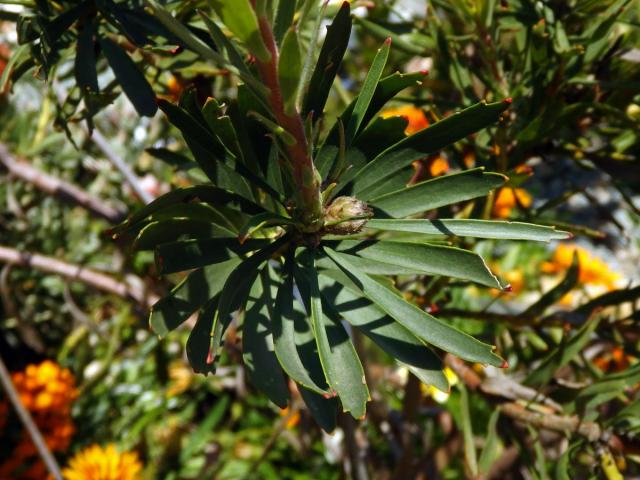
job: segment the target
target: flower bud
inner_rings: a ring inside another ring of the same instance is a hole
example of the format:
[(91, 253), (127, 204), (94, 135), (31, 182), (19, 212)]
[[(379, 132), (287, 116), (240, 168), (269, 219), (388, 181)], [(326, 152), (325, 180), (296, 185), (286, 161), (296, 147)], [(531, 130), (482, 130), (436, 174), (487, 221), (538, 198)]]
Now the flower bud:
[(324, 229), (327, 233), (342, 234), (354, 234), (360, 232), (372, 215), (372, 210), (366, 203), (353, 197), (346, 196), (342, 196), (335, 199), (325, 210), (325, 216)]

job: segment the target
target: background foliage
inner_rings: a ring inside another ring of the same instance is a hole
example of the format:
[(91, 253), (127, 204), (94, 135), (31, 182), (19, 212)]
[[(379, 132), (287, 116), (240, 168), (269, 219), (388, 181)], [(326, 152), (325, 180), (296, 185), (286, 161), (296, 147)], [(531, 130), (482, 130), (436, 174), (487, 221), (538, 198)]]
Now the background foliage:
[[(638, 336), (637, 332), (638, 188), (639, 59), (637, 2), (576, 0), (571, 2), (463, 1), (448, 2), (353, 2), (354, 27), (325, 110), (325, 131), (360, 91), (380, 43), (392, 39), (384, 73), (430, 71), (416, 84), (396, 96), (384, 115), (404, 114), (416, 130), (479, 101), (514, 100), (498, 124), (432, 154), (406, 172), (424, 179), (439, 173), (480, 167), (509, 176), (508, 183), (481, 199), (456, 205), (448, 213), (464, 218), (505, 219), (555, 225), (576, 235), (570, 242), (542, 243), (441, 238), (481, 254), (503, 282), (512, 284), (510, 293), (431, 275), (402, 276), (395, 284), (409, 301), (496, 347), (510, 366), (504, 371), (443, 356), (452, 389), (447, 395), (419, 383), (413, 375), (353, 330), (371, 395), (367, 417), (360, 423), (340, 414), (334, 434), (323, 434), (295, 390), (289, 407), (282, 412), (247, 381), (238, 331), (230, 328), (214, 376), (193, 375), (184, 352), (190, 328), (178, 328), (160, 340), (147, 329), (146, 308), (180, 279), (179, 274), (159, 277), (152, 253), (132, 252), (128, 243), (111, 239), (104, 231), (142, 206), (141, 198), (207, 180), (178, 130), (156, 111), (156, 96), (174, 104), (186, 90), (202, 103), (208, 96), (234, 106), (239, 78), (170, 31), (153, 10), (138, 2), (25, 2), (19, 17), (13, 4), (0, 4), (3, 32), (0, 65), (7, 62), (0, 101), (2, 172), (0, 219), (1, 247), (42, 255), (106, 273), (127, 287), (111, 293), (40, 268), (25, 268), (4, 257), (0, 277), (2, 358), (14, 373), (50, 358), (74, 373), (76, 394), (68, 395), (75, 432), (69, 446), (55, 452), (63, 466), (87, 445), (116, 443), (121, 451), (137, 451), (146, 478), (368, 478), (618, 478), (638, 476)], [(217, 19), (209, 4), (176, 2), (164, 4), (206, 46), (216, 51), (199, 10)], [(301, 2), (310, 7), (298, 25), (304, 52), (320, 15), (333, 20), (341, 5)], [(79, 187), (111, 210), (99, 213), (74, 197), (42, 186), (43, 173)], [(18, 447), (21, 426), (6, 401), (0, 408), (0, 433)], [(138, 178), (131, 187), (126, 171), (114, 167), (111, 156), (121, 157)], [(26, 160), (39, 176), (25, 177), (8, 158)], [(86, 132), (95, 129), (107, 138), (106, 145), (90, 140)], [(25, 454), (25, 467), (39, 461)]]

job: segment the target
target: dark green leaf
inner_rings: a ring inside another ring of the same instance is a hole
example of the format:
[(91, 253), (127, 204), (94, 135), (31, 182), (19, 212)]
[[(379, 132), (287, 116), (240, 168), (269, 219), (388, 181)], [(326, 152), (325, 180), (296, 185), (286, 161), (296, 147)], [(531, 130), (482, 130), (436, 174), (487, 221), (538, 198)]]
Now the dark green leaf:
[(383, 72), (389, 54), (390, 46), (390, 39), (387, 39), (377, 53), (358, 96), (346, 128), (346, 145), (350, 146), (353, 140), (359, 131), (377, 87)]
[[(449, 387), (447, 379), (442, 370), (442, 363), (439, 357), (427, 346), (408, 330), (397, 322), (369, 300), (361, 295), (357, 287), (342, 272), (333, 270), (328, 278), (324, 275), (320, 277), (321, 292), (326, 301), (325, 305), (327, 309), (333, 310), (340, 316), (359, 329), (381, 348), (398, 361), (408, 366), (412, 371), (423, 383), (430, 384), (443, 391), (448, 391)], [(340, 284), (335, 281), (336, 275), (340, 275)]]
[(134, 242), (133, 248), (137, 250), (151, 250), (163, 243), (175, 242), (189, 238), (234, 238), (237, 236), (233, 232), (226, 228), (207, 221), (184, 218), (173, 218), (173, 219), (151, 222), (142, 229), (136, 238)]
[(355, 174), (354, 187), (354, 192), (359, 199), (362, 193), (369, 198), (375, 194), (375, 185), (379, 182), (415, 161), (439, 150), (463, 138), (496, 122), (504, 110), (509, 107), (510, 103), (505, 101), (489, 104), (482, 102), (452, 115), (410, 136), (387, 149), (362, 168)]
[(255, 288), (261, 284), (256, 282), (253, 293), (259, 298), (248, 307), (244, 320), (242, 332), (244, 366), (251, 382), (268, 396), (270, 400), (281, 408), (286, 408), (289, 398), (289, 390), (284, 376), (274, 352), (270, 315), (266, 303), (271, 297), (263, 295), (262, 288)]
[(433, 275), (439, 275), (471, 281), (493, 288), (501, 288), (500, 282), (491, 272), (481, 257), (473, 252), (453, 247), (439, 246), (417, 243), (386, 241), (344, 241), (339, 244), (338, 251), (393, 265), (415, 270), (422, 274)]
[[(320, 367), (319, 378), (313, 379), (313, 371), (308, 367), (309, 363), (305, 361), (305, 357), (309, 356), (302, 347), (297, 332), (302, 332), (309, 329), (305, 316), (294, 308), (294, 286), (292, 269), (294, 260), (291, 256), (286, 260), (284, 278), (280, 284), (263, 275), (263, 292), (272, 298), (271, 283), (277, 290), (277, 295), (272, 313), (270, 312), (275, 353), (281, 366), (289, 377), (304, 387), (320, 395), (328, 395), (328, 390)], [(272, 304), (271, 299), (266, 299), (267, 305)], [(311, 356), (316, 357), (315, 346)], [(309, 340), (313, 343), (312, 337)]]
[(231, 239), (221, 238), (211, 238), (209, 239), (197, 239), (171, 243), (160, 244), (156, 249), (155, 256), (158, 269), (161, 274), (175, 273), (224, 261), (234, 256), (267, 247), (273, 241), (266, 239), (250, 239), (241, 244), (236, 238)]
[(144, 116), (152, 116), (157, 112), (157, 107), (155, 93), (138, 67), (128, 55), (118, 44), (107, 38), (100, 38), (100, 44), (103, 52), (107, 60), (124, 92), (135, 108), (139, 115)]
[(311, 79), (305, 98), (301, 114), (305, 119), (309, 113), (313, 111), (313, 115), (316, 119), (321, 116), (332, 85), (346, 51), (351, 31), (352, 23), (350, 12), (350, 5), (347, 1), (343, 3), (338, 13), (329, 27), (314, 70)]
[(552, 240), (562, 240), (572, 237), (568, 232), (558, 231), (553, 227), (543, 226), (518, 222), (475, 220), (451, 219), (434, 220), (418, 219), (397, 220), (393, 219), (372, 219), (365, 225), (369, 228), (389, 231), (414, 233), (419, 234), (470, 237), (491, 239), (522, 240), (543, 241), (548, 242)]
[(172, 289), (171, 293), (154, 304), (150, 313), (149, 323), (154, 332), (162, 337), (172, 330), (176, 328), (207, 301), (219, 293), (222, 288), (227, 277), (240, 262), (237, 257), (224, 262), (202, 268), (190, 273), (182, 282)]
[(307, 301), (308, 315), (310, 319), (320, 361), (328, 383), (332, 390), (336, 392), (340, 399), (345, 412), (350, 412), (356, 419), (364, 416), (366, 412), (366, 404), (369, 398), (369, 394), (362, 366), (349, 336), (342, 325), (329, 319), (323, 312), (317, 272), (314, 261), (310, 266), (296, 270), (296, 282), (301, 291), (302, 298)]
[[(370, 203), (375, 207), (391, 217), (400, 218), (420, 213), (440, 207), (486, 195), (492, 190), (503, 184), (506, 179), (505, 175), (484, 172), (482, 168), (478, 168), (435, 178), (371, 199)], [(358, 197), (364, 200), (370, 198), (367, 191), (364, 197)]]
[(302, 67), (302, 63), (301, 52), (296, 29), (292, 27), (287, 32), (283, 40), (278, 65), (278, 70), (282, 96), (286, 112), (290, 114), (295, 114), (295, 106)]
[(338, 266), (361, 290), (363, 295), (376, 304), (384, 311), (414, 334), (428, 343), (469, 361), (484, 363), (500, 367), (504, 364), (503, 360), (492, 352), (493, 348), (456, 329), (428, 314), (414, 305), (407, 302), (397, 293), (379, 283), (360, 270), (349, 260), (349, 256), (325, 248), (326, 253), (335, 261)]

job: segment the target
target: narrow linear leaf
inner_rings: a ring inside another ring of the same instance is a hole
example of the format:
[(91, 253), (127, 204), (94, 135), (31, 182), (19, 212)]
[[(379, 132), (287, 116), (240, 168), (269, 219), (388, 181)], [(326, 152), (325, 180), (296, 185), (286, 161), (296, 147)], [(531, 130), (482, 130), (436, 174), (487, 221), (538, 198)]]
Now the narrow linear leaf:
[(271, 56), (262, 38), (258, 24), (258, 20), (249, 0), (210, 0), (210, 3), (223, 22), (235, 36), (247, 46), (250, 52), (263, 62), (268, 62)]
[(336, 264), (361, 290), (364, 296), (376, 304), (384, 311), (414, 334), (428, 343), (442, 349), (468, 361), (484, 363), (500, 367), (504, 365), (504, 360), (493, 353), (493, 347), (483, 343), (428, 314), (414, 305), (407, 302), (396, 293), (371, 278), (349, 261), (349, 256), (325, 248), (326, 253), (334, 260)]
[(563, 240), (572, 237), (569, 232), (559, 231), (552, 227), (518, 222), (475, 220), (449, 219), (436, 220), (412, 219), (399, 220), (393, 219), (375, 219), (368, 220), (367, 228), (389, 231), (414, 233), (419, 234), (470, 237), (490, 239), (543, 241), (548, 242), (552, 240)]
[(142, 229), (136, 238), (133, 245), (133, 249), (138, 250), (151, 250), (163, 243), (175, 242), (185, 238), (189, 239), (194, 238), (235, 238), (235, 233), (224, 227), (208, 221), (190, 219), (186, 218), (173, 218), (173, 219), (151, 222)]
[(252, 236), (256, 232), (262, 228), (285, 225), (289, 225), (293, 223), (293, 220), (271, 212), (264, 212), (251, 217), (238, 234), (238, 238), (241, 243), (244, 243), (246, 239)]
[[(294, 309), (293, 257), (288, 257), (284, 267), (285, 275), (281, 283), (276, 283), (269, 277), (262, 276), (264, 295), (271, 296), (266, 301), (267, 305), (274, 304), (274, 309), (270, 313), (275, 353), (282, 368), (290, 378), (310, 391), (320, 395), (329, 395), (324, 379), (312, 379), (313, 372), (307, 366), (303, 359), (304, 353), (299, 349), (296, 337), (296, 331), (302, 330), (301, 325), (305, 323), (305, 317)], [(277, 290), (277, 295), (274, 303), (270, 301), (272, 297), (271, 288), (272, 283)]]
[[(372, 302), (362, 296), (357, 287), (340, 271), (334, 270), (330, 272), (321, 272), (320, 283), (322, 296), (325, 300), (325, 308), (333, 311), (366, 335), (382, 349), (399, 362), (411, 368), (413, 373), (424, 383), (432, 385), (445, 392), (449, 390), (449, 383), (443, 372), (443, 367), (440, 358), (426, 345), (408, 330), (397, 322)], [(341, 277), (339, 283), (335, 281), (336, 275)]]
[(361, 193), (372, 195), (376, 191), (371, 189), (375, 184), (415, 161), (439, 150), (463, 138), (496, 122), (504, 110), (509, 107), (510, 102), (504, 101), (489, 104), (482, 102), (452, 115), (410, 136), (390, 147), (355, 173), (354, 192), (359, 199)]
[(550, 306), (558, 301), (578, 284), (580, 268), (579, 258), (576, 250), (572, 259), (572, 263), (565, 276), (560, 282), (551, 289), (543, 294), (538, 300), (527, 308), (522, 314), (523, 317), (539, 317)]
[(153, 331), (161, 337), (165, 336), (168, 332), (176, 328), (206, 302), (220, 292), (229, 274), (240, 262), (236, 257), (224, 262), (202, 268), (192, 272), (167, 295), (152, 306), (149, 319), (149, 323)]
[(108, 62), (124, 92), (135, 108), (139, 115), (152, 117), (157, 112), (157, 108), (155, 93), (143, 74), (135, 63), (123, 49), (118, 44), (107, 38), (100, 38), (100, 44), (103, 52)]
[(349, 147), (359, 131), (371, 101), (381, 77), (389, 55), (391, 40), (387, 39), (377, 53), (358, 96), (348, 123), (346, 130), (346, 143)]
[(448, 205), (487, 195), (492, 190), (502, 185), (506, 180), (506, 176), (496, 173), (485, 173), (482, 168), (478, 168), (435, 178), (371, 199), (370, 203), (375, 207), (391, 217), (398, 218), (412, 215)]
[(323, 312), (317, 272), (314, 261), (310, 266), (296, 270), (296, 281), (301, 291), (303, 298), (307, 297), (309, 302), (308, 308), (313, 332), (318, 350), (319, 358), (329, 386), (336, 392), (340, 399), (345, 412), (349, 412), (357, 419), (363, 417), (366, 412), (366, 404), (369, 398), (369, 394), (362, 366), (349, 336), (341, 324), (331, 321)]
[(460, 248), (403, 242), (383, 241), (374, 242), (368, 241), (344, 241), (339, 244), (339, 251), (373, 260), (416, 270), (422, 274), (433, 275), (440, 275), (472, 281), (493, 288), (503, 288), (496, 276), (492, 274), (483, 259), (477, 254)]
[(332, 85), (347, 48), (352, 26), (349, 1), (343, 3), (332, 23), (329, 27), (307, 90), (301, 113), (303, 118), (307, 117), (312, 111), (315, 119), (321, 116)]
[(300, 47), (297, 30), (293, 27), (287, 31), (282, 43), (278, 66), (278, 70), (282, 96), (286, 112), (291, 115), (295, 113), (295, 106), (302, 67), (302, 60)]
[(257, 299), (247, 309), (244, 319), (242, 331), (243, 359), (251, 383), (267, 395), (272, 402), (282, 408), (287, 406), (289, 398), (289, 390), (282, 370), (275, 355), (272, 338), (270, 317), (263, 293), (259, 282), (255, 282), (253, 294)]

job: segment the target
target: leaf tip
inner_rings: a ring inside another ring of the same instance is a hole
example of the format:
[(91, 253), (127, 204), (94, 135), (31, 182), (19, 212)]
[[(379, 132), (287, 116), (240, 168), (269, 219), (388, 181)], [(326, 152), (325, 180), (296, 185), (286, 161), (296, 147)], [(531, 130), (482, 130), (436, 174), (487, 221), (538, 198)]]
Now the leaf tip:
[(509, 367), (508, 361), (504, 360), (500, 367), (500, 368), (504, 369), (508, 369)]
[(429, 70), (427, 69), (422, 69), (424, 70), (420, 70), (420, 73), (424, 75), (425, 76), (427, 76), (429, 74)]
[(511, 293), (513, 292), (513, 288), (511, 284), (508, 284), (504, 286), (502, 290), (505, 292)]
[(385, 45), (389, 45), (393, 42), (392, 41), (391, 37), (387, 37), (384, 42)]
[(508, 97), (504, 99), (503, 102), (507, 104), (512, 104), (513, 100), (511, 97)]

